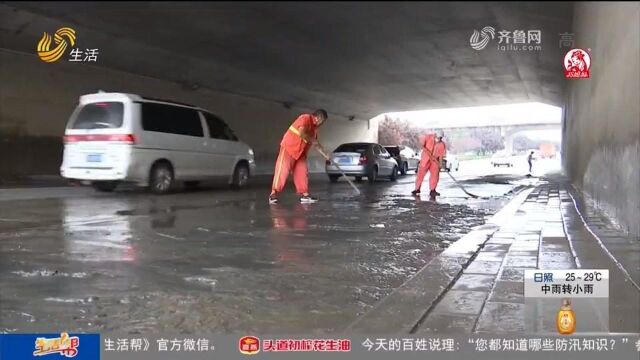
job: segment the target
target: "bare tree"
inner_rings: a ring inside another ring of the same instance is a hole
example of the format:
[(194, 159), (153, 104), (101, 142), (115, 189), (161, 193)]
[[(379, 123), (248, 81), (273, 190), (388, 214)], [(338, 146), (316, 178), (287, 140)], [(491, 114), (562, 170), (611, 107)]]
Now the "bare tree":
[(481, 141), (481, 151), (483, 154), (495, 152), (499, 150), (504, 149), (504, 141), (500, 133), (499, 128), (487, 127), (481, 128), (473, 128), (471, 136)]
[(393, 119), (387, 116), (385, 118), (379, 126), (379, 132), (378, 136), (379, 142), (383, 145), (403, 145), (411, 147), (415, 149), (419, 149), (419, 137), (424, 131), (410, 124), (407, 120), (397, 119)]

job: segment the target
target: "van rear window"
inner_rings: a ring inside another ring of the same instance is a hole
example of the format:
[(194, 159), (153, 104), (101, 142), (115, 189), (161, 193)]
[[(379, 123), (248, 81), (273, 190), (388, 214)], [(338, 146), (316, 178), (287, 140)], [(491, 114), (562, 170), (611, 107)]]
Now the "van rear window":
[(78, 113), (71, 128), (74, 129), (92, 129), (115, 128), (121, 128), (123, 121), (123, 103), (119, 102), (101, 102), (97, 103), (91, 103), (83, 106)]

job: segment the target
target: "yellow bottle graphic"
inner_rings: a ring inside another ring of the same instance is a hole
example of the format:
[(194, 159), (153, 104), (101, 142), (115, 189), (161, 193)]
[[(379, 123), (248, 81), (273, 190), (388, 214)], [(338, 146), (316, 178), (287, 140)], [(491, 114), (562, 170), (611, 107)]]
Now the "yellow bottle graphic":
[(575, 314), (572, 308), (570, 299), (563, 299), (562, 305), (559, 311), (558, 311), (556, 323), (558, 331), (561, 334), (568, 335), (574, 333), (576, 328), (576, 321)]

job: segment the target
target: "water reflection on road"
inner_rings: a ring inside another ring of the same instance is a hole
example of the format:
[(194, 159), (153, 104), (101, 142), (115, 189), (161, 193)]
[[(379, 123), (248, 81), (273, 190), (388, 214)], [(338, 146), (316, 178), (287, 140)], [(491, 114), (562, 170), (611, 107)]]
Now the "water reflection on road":
[(510, 198), (502, 194), (517, 186), (513, 184), (483, 184), (497, 196), (489, 200), (466, 199), (450, 182), (443, 181), (441, 198), (436, 201), (409, 196), (414, 176), (407, 176), (396, 183), (362, 184), (363, 196), (355, 196), (347, 184), (315, 184), (321, 203), (300, 205), (292, 195), (283, 195), (281, 204), (269, 207), (260, 189), (237, 192), (209, 190), (157, 197), (141, 193), (116, 193), (110, 196), (4, 202), (0, 206), (18, 220), (10, 230), (0, 230), (1, 273), (0, 278), (2, 312), (0, 331), (15, 332), (72, 330), (81, 332), (98, 331), (148, 332), (177, 331), (185, 333), (246, 331), (267, 332), (330, 332), (340, 330), (415, 273), (451, 243), (499, 209)]

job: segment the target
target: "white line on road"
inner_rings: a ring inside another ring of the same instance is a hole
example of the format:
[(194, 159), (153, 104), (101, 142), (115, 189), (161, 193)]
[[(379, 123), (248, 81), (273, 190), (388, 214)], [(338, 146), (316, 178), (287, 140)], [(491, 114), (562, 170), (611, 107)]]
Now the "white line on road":
[(170, 235), (159, 233), (156, 234), (162, 237), (169, 238), (175, 240), (185, 240), (185, 238), (177, 237)]

